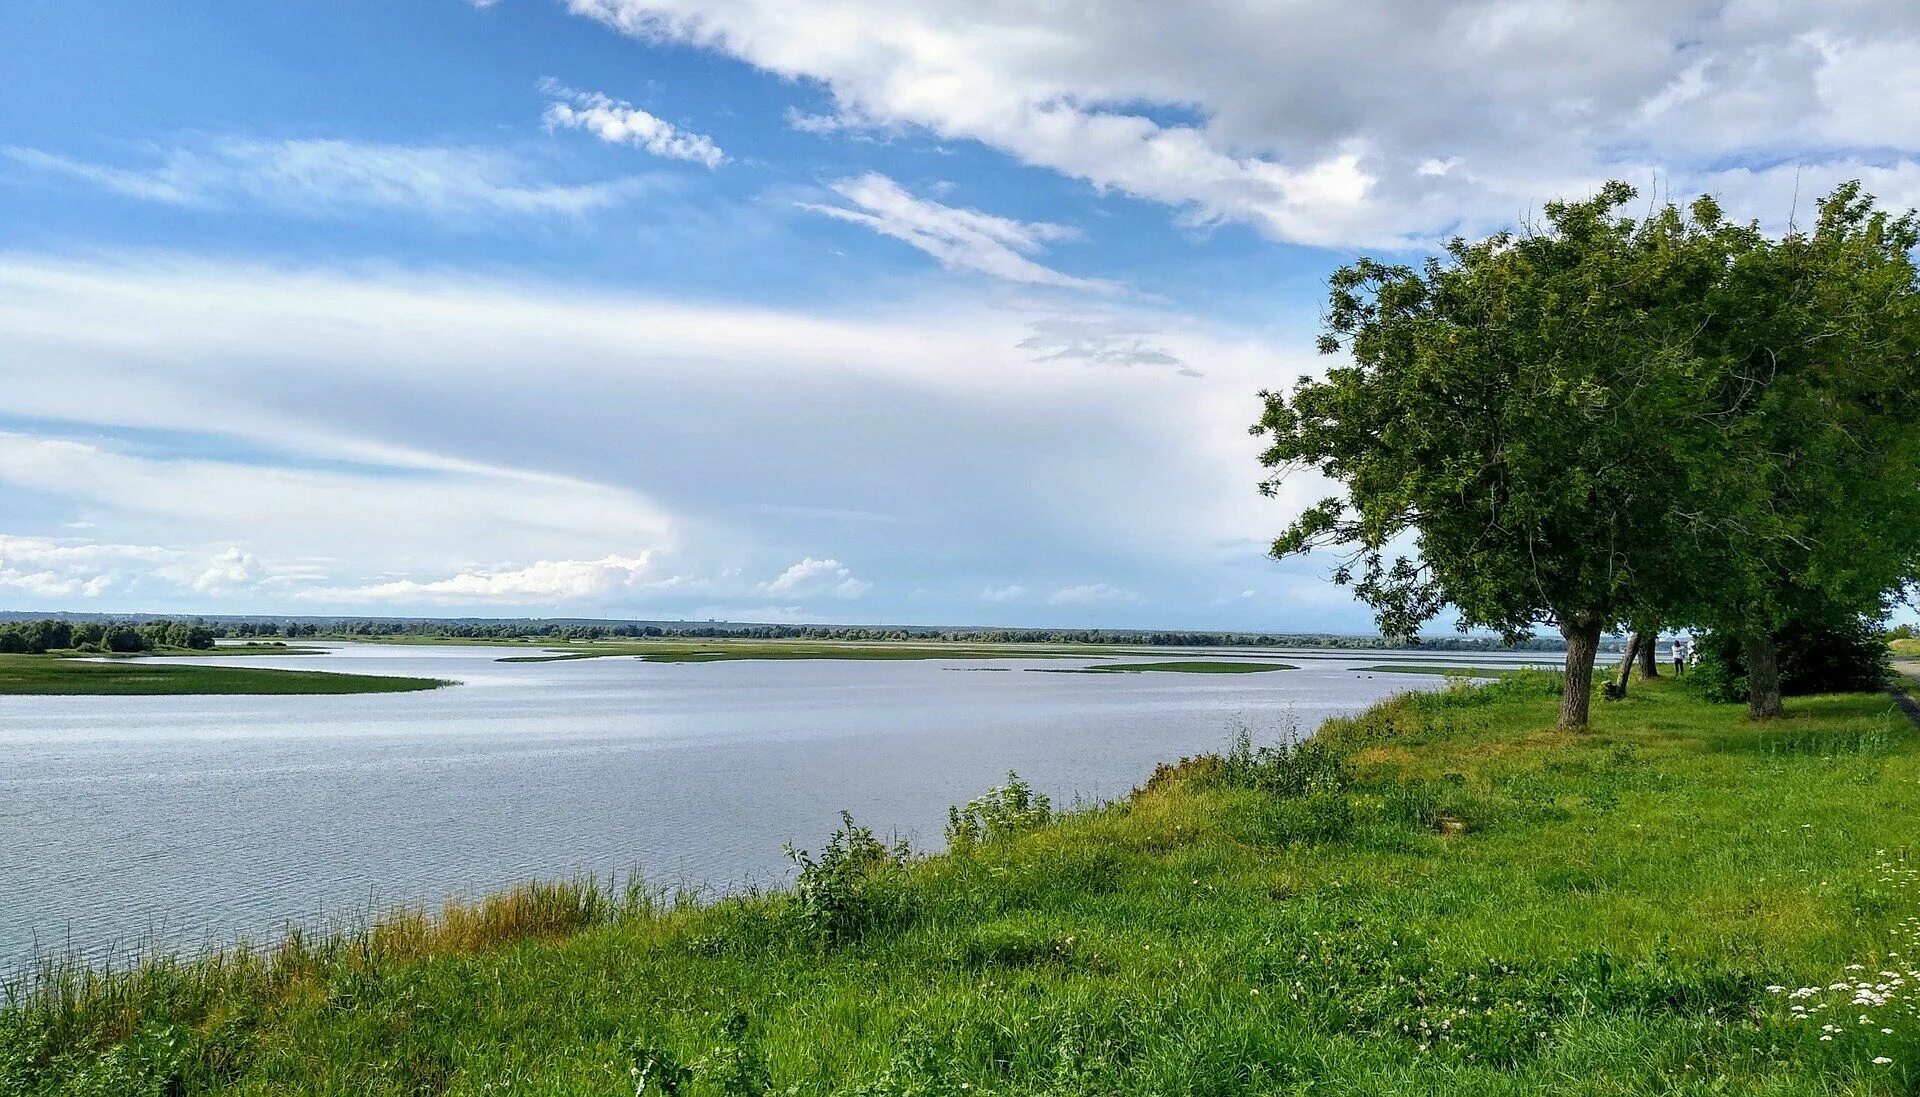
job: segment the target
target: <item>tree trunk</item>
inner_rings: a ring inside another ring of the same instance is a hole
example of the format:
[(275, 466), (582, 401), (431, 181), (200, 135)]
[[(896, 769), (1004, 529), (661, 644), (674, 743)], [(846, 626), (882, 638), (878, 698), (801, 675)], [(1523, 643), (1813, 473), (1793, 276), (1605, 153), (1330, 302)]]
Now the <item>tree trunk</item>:
[(1643, 634), (1636, 632), (1629, 637), (1619, 669), (1619, 677), (1609, 693), (1612, 697), (1622, 699), (1626, 698), (1630, 678), (1643, 643)]
[(1597, 618), (1582, 615), (1561, 620), (1561, 630), (1567, 644), (1564, 667), (1564, 686), (1558, 727), (1568, 730), (1583, 730), (1587, 727), (1601, 624)]
[(1776, 650), (1770, 633), (1764, 629), (1750, 629), (1743, 638), (1743, 646), (1748, 675), (1749, 701), (1749, 717), (1755, 719), (1772, 719), (1784, 716)]
[(1639, 643), (1638, 653), (1639, 675), (1642, 681), (1658, 679), (1657, 643), (1659, 630), (1655, 628), (1642, 631), (1636, 634), (1636, 639)]

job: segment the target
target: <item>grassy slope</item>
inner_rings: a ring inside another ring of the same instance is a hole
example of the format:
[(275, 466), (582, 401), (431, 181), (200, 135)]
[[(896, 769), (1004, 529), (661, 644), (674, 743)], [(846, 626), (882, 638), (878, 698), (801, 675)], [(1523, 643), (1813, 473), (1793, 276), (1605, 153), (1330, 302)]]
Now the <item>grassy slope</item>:
[(234, 667), (221, 665), (189, 666), (154, 664), (135, 659), (98, 662), (47, 655), (0, 655), (0, 695), (81, 695), (332, 694), (398, 692), (432, 689), (445, 683), (435, 679)]
[(1909, 1008), (1834, 1006), (1842, 1038), (1823, 1044), (1817, 1022), (1787, 1021), (1789, 998), (1765, 986), (1826, 986), (1856, 962), (1873, 971), (1912, 967), (1920, 892), (1910, 868), (1884, 863), (1911, 848), (1920, 811), (1920, 749), (1880, 695), (1798, 699), (1788, 722), (1758, 729), (1663, 682), (1596, 709), (1593, 734), (1550, 731), (1555, 700), (1543, 675), (1393, 702), (1321, 733), (1351, 757), (1355, 782), (1346, 791), (1291, 798), (1222, 783), (1218, 762), (1170, 767), (1127, 803), (1071, 815), (1040, 831), (871, 875), (846, 910), (862, 930), (828, 947), (788, 895), (669, 910), (577, 888), (526, 890), (434, 921), (401, 918), (379, 936), (184, 969), (164, 965), (89, 989), (71, 980), (0, 1016), (0, 1092), (163, 1092), (197, 1092), (217, 1079), (238, 1093), (630, 1093), (647, 1063), (684, 1068), (696, 1093), (812, 1093), (919, 1094), (1899, 1094), (1920, 1083), (1920, 1024)]

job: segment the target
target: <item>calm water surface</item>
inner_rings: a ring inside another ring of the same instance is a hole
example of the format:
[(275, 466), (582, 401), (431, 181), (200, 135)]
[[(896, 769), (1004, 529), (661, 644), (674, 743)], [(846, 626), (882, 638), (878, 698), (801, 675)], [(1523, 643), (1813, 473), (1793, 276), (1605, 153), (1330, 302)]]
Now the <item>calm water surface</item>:
[(1247, 675), (1031, 673), (1095, 660), (747, 661), (668, 665), (621, 658), (530, 664), (498, 663), (499, 648), (331, 645), (326, 656), (246, 657), (243, 665), (431, 676), (459, 680), (457, 687), (412, 694), (269, 697), (0, 697), (0, 969), (47, 951), (97, 953), (126, 945), (196, 947), (396, 905), (471, 895), (527, 878), (638, 869), (655, 882), (725, 887), (785, 880), (784, 842), (817, 849), (845, 807), (874, 829), (937, 845), (947, 810), (1017, 771), (1060, 803), (1112, 797), (1140, 783), (1158, 762), (1221, 747), (1237, 723), (1268, 739), (1365, 706), (1394, 691), (1439, 686), (1434, 677), (1360, 673), (1389, 656), (1378, 651), (1292, 659), (1302, 670)]

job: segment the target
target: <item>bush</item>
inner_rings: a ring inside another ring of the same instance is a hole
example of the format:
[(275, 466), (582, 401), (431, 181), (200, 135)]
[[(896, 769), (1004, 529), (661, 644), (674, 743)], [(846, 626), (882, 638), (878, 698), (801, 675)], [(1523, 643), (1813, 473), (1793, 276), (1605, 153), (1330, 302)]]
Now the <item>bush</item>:
[[(1774, 634), (1778, 655), (1782, 694), (1790, 696), (1825, 693), (1878, 691), (1885, 688), (1891, 674), (1886, 636), (1875, 618), (1848, 615), (1808, 615), (1790, 622)], [(1709, 700), (1720, 702), (1744, 702), (1748, 697), (1747, 673), (1739, 637), (1730, 631), (1715, 631), (1699, 638), (1699, 663), (1690, 671), (1695, 687)]]
[(1226, 786), (1251, 789), (1285, 797), (1299, 797), (1322, 793), (1343, 794), (1352, 783), (1351, 767), (1339, 752), (1318, 740), (1254, 747), (1249, 732), (1244, 728), (1237, 731), (1228, 752), (1210, 779)]
[(848, 812), (842, 811), (840, 828), (835, 831), (817, 861), (807, 852), (788, 845), (784, 852), (800, 870), (793, 892), (793, 912), (807, 936), (830, 948), (860, 937), (897, 911), (899, 897), (886, 891), (883, 877), (904, 864), (910, 853), (904, 840), (890, 847), (875, 837), (871, 829), (857, 825)]
[(950, 807), (945, 836), (950, 851), (965, 853), (977, 845), (1032, 831), (1046, 824), (1051, 818), (1050, 800), (1043, 794), (1037, 793), (1013, 771), (1008, 771), (1008, 784), (991, 789), (984, 795), (969, 801), (964, 807)]

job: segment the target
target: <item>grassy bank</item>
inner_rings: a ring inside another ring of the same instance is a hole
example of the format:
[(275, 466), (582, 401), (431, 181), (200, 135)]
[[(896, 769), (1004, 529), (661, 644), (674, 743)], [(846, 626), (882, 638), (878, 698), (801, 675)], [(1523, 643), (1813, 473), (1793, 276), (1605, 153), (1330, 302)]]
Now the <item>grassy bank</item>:
[(235, 694), (258, 695), (379, 693), (424, 690), (448, 684), (438, 679), (350, 674), (299, 670), (278, 670), (216, 665), (161, 665), (137, 659), (95, 661), (51, 655), (0, 655), (0, 695), (190, 695)]
[(1920, 805), (1917, 735), (1878, 694), (1797, 699), (1790, 720), (1759, 728), (1664, 681), (1597, 708), (1591, 734), (1554, 732), (1554, 678), (1530, 673), (1480, 688), (1410, 696), (1327, 726), (1307, 750), (1236, 749), (1162, 769), (1126, 802), (1055, 818), (1009, 791), (973, 804), (960, 820), (973, 840), (958, 854), (903, 860), (853, 827), (821, 851), (795, 891), (697, 907), (588, 884), (523, 889), (477, 907), (396, 918), (375, 932), (100, 977), (49, 972), (0, 1014), (0, 1093), (633, 1094), (865, 1094), (1775, 1094), (1904, 1094), (1920, 1083), (1920, 1019), (1914, 1014), (1920, 886), (1911, 857)]

